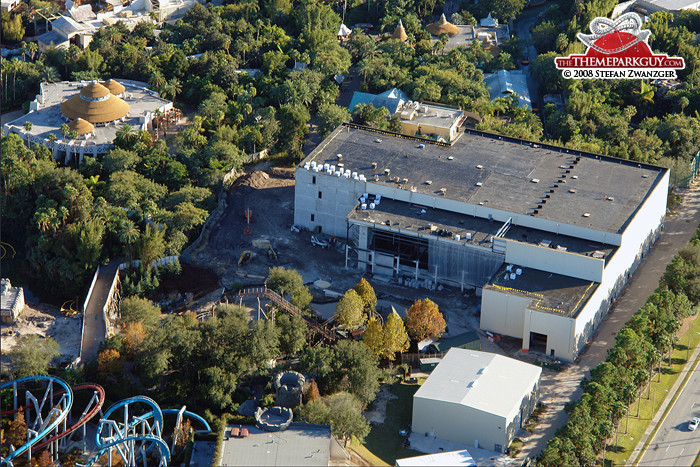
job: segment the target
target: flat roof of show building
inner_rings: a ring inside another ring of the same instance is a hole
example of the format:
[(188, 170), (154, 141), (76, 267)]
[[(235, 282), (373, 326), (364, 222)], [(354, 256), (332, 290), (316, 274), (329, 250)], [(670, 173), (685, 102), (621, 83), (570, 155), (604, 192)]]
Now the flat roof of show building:
[[(441, 237), (476, 246), (490, 247), (492, 239), (505, 223), (482, 218), (390, 199), (382, 198), (380, 203), (371, 208), (367, 205), (364, 210), (359, 203), (346, 217), (352, 223), (367, 223), (380, 230), (398, 230), (402, 233), (410, 232), (419, 237)], [(590, 240), (519, 226), (512, 225), (505, 234), (504, 238), (524, 243), (562, 249), (568, 252), (597, 257), (609, 261), (617, 247)], [(442, 230), (450, 233), (441, 235)], [(459, 234), (459, 241), (455, 236)]]
[[(491, 280), (484, 288), (498, 291), (506, 294), (527, 297), (532, 299), (530, 306), (535, 310), (570, 318), (576, 318), (598, 287), (599, 283), (526, 267), (504, 264), (494, 275)], [(518, 269), (521, 273), (517, 274)]]
[[(666, 173), (667, 169), (637, 162), (588, 153), (467, 129), (450, 145), (344, 123), (327, 137), (300, 165), (310, 162), (336, 164), (340, 153), (345, 169), (365, 176), (368, 182), (395, 187), (433, 196), (439, 196), (474, 205), (482, 204), (487, 207), (517, 214), (530, 215), (557, 222), (613, 233), (621, 233), (647, 197)], [(377, 168), (373, 170), (372, 163), (377, 163)]]

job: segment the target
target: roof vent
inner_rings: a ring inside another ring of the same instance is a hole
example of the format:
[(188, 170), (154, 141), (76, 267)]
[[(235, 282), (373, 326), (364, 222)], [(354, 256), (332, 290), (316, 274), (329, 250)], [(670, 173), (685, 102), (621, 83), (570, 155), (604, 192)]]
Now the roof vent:
[(648, 174), (644, 174), (643, 173), (642, 178), (649, 178), (649, 175)]
[(384, 174), (388, 176), (390, 174), (390, 170), (391, 169), (387, 168), (384, 170)]
[(394, 182), (399, 183), (400, 179), (398, 176), (395, 176), (394, 178)]
[(538, 183), (541, 181), (537, 178), (534, 178), (530, 180), (532, 181), (530, 182), (534, 183)]
[(403, 178), (402, 181), (402, 183), (406, 184), (407, 182), (408, 184), (408, 180), (407, 178)]
[(468, 385), (468, 388), (476, 388), (478, 384), (478, 380), (473, 380), (475, 381), (471, 381)]
[(381, 143), (382, 141), (382, 139), (378, 138), (376, 139), (375, 140), (376, 143)]
[(480, 369), (477, 372), (477, 374), (483, 374), (487, 373), (488, 369), (488, 367), (484, 367)]
[(343, 156), (342, 154), (338, 153), (337, 156), (338, 160), (342, 160)]
[(377, 168), (377, 164), (378, 166), (377, 162), (372, 162), (371, 164), (372, 170), (376, 170)]
[(427, 185), (432, 185), (433, 181), (432, 183), (432, 180), (426, 180), (425, 183)]
[(482, 168), (483, 170), (483, 166), (481, 165), (477, 165), (476, 168), (477, 169), (481, 170)]
[(484, 184), (482, 182), (476, 182), (476, 186), (480, 187)]
[(583, 217), (587, 217), (586, 218), (590, 217), (590, 213), (586, 212), (584, 214), (583, 212)]
[(417, 187), (415, 186), (411, 186), (410, 188), (410, 192), (415, 192), (417, 191)]
[(454, 156), (448, 156), (447, 159), (449, 160), (453, 160), (454, 158)]
[(614, 201), (614, 197), (612, 197), (608, 196), (607, 199), (608, 201), (612, 202)]
[(443, 195), (445, 195), (447, 190), (446, 188), (440, 188), (440, 193)]
[(573, 179), (578, 179), (578, 176), (577, 175), (573, 175), (572, 178)]
[(576, 190), (575, 189), (571, 189), (570, 188), (569, 193), (576, 193)]

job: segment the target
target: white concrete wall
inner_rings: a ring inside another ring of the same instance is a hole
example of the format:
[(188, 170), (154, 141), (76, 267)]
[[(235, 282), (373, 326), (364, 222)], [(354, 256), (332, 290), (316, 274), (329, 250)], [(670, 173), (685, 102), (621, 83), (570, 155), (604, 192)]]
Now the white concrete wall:
[(516, 241), (504, 238), (506, 245), (505, 262), (578, 278), (598, 282), (602, 282), (605, 260), (583, 255)]
[(477, 442), (480, 448), (493, 451), (496, 443), (500, 445), (505, 449), (507, 445), (506, 429), (508, 423), (504, 418), (459, 404), (423, 398), (414, 396), (412, 422), (412, 431), (421, 435), (427, 434), (431, 436), (472, 446)]
[(527, 297), (523, 297), (487, 288), (482, 291), (480, 328), (486, 330), (501, 334), (518, 338), (523, 338), (524, 320), (527, 308), (532, 299)]
[(574, 347), (578, 353), (592, 337), (595, 330), (625, 286), (660, 233), (660, 228), (665, 218), (669, 178), (669, 172), (667, 172), (650, 194), (645, 202), (635, 215), (623, 234), (621, 245), (608, 262), (603, 274), (603, 280), (597, 290), (577, 317), (576, 324)]
[(574, 343), (575, 341), (574, 336), (576, 324), (574, 318), (538, 310), (534, 307), (529, 307), (525, 315), (523, 334), (523, 349), (530, 349), (529, 337), (531, 332), (547, 335), (546, 355), (552, 355), (552, 349), (554, 352), (554, 356), (560, 359), (572, 362), (576, 355)]
[[(364, 192), (380, 195), (387, 198), (487, 219), (491, 215), (495, 221), (505, 222), (511, 217), (513, 224), (613, 245), (620, 245), (621, 235), (553, 221), (522, 214), (516, 214), (505, 211), (467, 203), (443, 197), (414, 192), (401, 188), (394, 184), (380, 184), (369, 180), (365, 182), (327, 174), (323, 172), (315, 172), (298, 167), (296, 173), (295, 202), (295, 224), (312, 229), (317, 225), (321, 225), (323, 231), (337, 236), (346, 237), (346, 217), (350, 210), (356, 206), (359, 198)], [(317, 194), (321, 190), (324, 194), (323, 200), (318, 200)], [(315, 221), (310, 221), (310, 214), (315, 214)], [(312, 184), (312, 180), (315, 175), (317, 184)], [(323, 201), (314, 203), (311, 201)]]

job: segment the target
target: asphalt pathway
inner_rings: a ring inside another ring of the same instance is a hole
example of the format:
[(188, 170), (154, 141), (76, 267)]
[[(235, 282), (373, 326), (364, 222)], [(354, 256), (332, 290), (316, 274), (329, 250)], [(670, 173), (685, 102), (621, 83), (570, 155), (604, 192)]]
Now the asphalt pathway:
[(589, 348), (580, 356), (579, 361), (564, 372), (558, 373), (547, 370), (543, 372), (541, 384), (541, 400), (547, 404), (548, 409), (540, 418), (538, 425), (530, 436), (520, 437), (526, 443), (518, 454), (517, 459), (533, 458), (543, 451), (548, 440), (554, 437), (556, 430), (565, 424), (568, 418), (564, 410), (565, 404), (579, 399), (581, 395), (580, 383), (583, 378), (588, 376), (590, 370), (606, 359), (608, 350), (613, 347), (617, 333), (632, 316), (646, 301), (648, 297), (658, 286), (659, 281), (666, 267), (673, 257), (693, 236), (700, 221), (700, 181), (696, 180), (689, 189), (679, 192), (684, 201), (676, 214), (667, 216), (664, 230), (632, 278), (625, 291), (600, 326)]

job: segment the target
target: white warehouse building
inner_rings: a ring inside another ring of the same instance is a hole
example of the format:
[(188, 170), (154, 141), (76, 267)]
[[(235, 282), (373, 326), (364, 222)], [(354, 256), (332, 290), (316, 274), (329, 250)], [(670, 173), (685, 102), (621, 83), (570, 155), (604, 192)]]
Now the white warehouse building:
[(662, 229), (665, 216), (669, 176), (665, 168), (470, 130), (466, 130), (450, 145), (345, 124), (328, 136), (296, 169), (294, 224), (348, 239), (345, 264), (397, 279), (401, 283), (420, 284), (430, 287), (440, 284), (475, 289), (482, 294), (481, 329), (522, 339), (522, 350), (536, 350), (571, 362), (584, 347)]
[(412, 430), (420, 436), (424, 435), (502, 453), (509, 447), (517, 432), (525, 423), (534, 409), (539, 398), (541, 368), (521, 361), (495, 354), (452, 347), (446, 355), (415, 394), (413, 400)]

